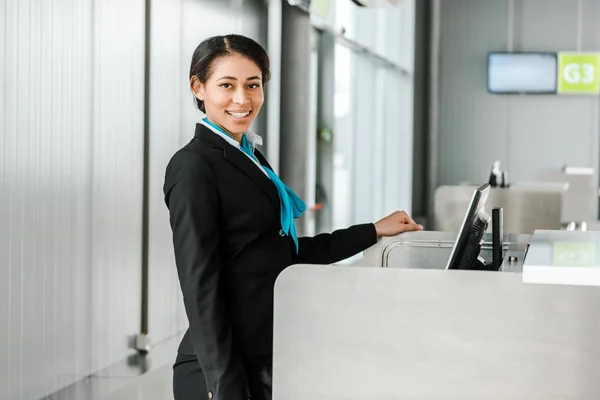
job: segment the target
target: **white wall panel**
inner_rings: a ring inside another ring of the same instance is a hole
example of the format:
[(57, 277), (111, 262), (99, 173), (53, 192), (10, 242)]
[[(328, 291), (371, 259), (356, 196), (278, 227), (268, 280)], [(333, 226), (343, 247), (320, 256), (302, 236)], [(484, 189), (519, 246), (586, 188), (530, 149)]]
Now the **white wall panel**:
[(377, 206), (374, 201), (375, 179), (374, 168), (376, 156), (375, 149), (375, 140), (377, 136), (375, 119), (380, 118), (375, 107), (375, 95), (382, 95), (376, 92), (375, 69), (372, 59), (360, 54), (354, 54), (352, 58), (353, 65), (356, 69), (354, 85), (356, 89), (353, 93), (352, 109), (356, 113), (355, 126), (352, 132), (354, 144), (352, 182), (353, 192), (352, 192), (354, 211), (351, 223), (363, 223), (372, 222)]
[[(4, 0), (0, 7), (0, 148), (0, 321), (0, 399), (37, 399), (88, 375), (92, 370), (92, 358), (98, 368), (124, 358), (128, 352), (126, 336), (139, 330), (139, 309), (140, 255), (143, 82), (143, 1), (97, 2), (90, 0)], [(92, 326), (99, 329), (94, 335), (92, 340)]]
[(94, 75), (92, 97), (94, 106), (93, 139), (92, 213), (93, 223), (92, 253), (93, 271), (92, 344), (93, 348), (92, 369), (97, 370), (125, 357), (129, 353), (127, 337), (139, 333), (141, 309), (141, 245), (143, 170), (144, 78), (144, 0), (104, 0), (94, 3)]
[(89, 339), (89, 299), (85, 290), (90, 267), (87, 240), (89, 236), (89, 195), (81, 184), (89, 180), (90, 165), (81, 162), (83, 157), (89, 158), (89, 124), (91, 116), (83, 97), (81, 83), (91, 81), (89, 42), (92, 34), (84, 28), (89, 25), (90, 3), (48, 3), (40, 1), (6, 1), (4, 5), (5, 46), (2, 50), (3, 112), (3, 158), (2, 223), (1, 271), (6, 278), (2, 280), (9, 297), (1, 302), (2, 309), (8, 311), (8, 330), (0, 332), (5, 368), (1, 369), (0, 397), (25, 399), (36, 398), (86, 375), (89, 368), (89, 354), (80, 350)]
[(382, 213), (377, 217), (381, 217), (397, 210), (404, 210), (413, 215), (411, 202), (412, 194), (411, 190), (412, 186), (413, 138), (413, 77), (399, 75), (388, 70), (386, 74), (386, 83), (390, 86), (398, 89), (388, 91), (388, 101), (385, 105), (386, 112), (383, 117), (386, 122), (386, 133), (383, 153), (386, 161), (384, 172), (384, 201)]
[[(162, 190), (166, 165), (173, 154), (182, 144), (181, 108), (185, 106), (192, 107), (192, 95), (184, 96), (186, 78), (185, 67), (182, 63), (181, 36), (182, 0), (153, 0), (151, 10), (151, 40), (150, 79), (151, 83), (149, 124), (150, 128), (149, 203), (149, 258), (149, 333), (155, 343), (186, 327), (175, 265), (168, 211), (165, 205)], [(192, 139), (193, 131), (187, 129), (187, 140)]]

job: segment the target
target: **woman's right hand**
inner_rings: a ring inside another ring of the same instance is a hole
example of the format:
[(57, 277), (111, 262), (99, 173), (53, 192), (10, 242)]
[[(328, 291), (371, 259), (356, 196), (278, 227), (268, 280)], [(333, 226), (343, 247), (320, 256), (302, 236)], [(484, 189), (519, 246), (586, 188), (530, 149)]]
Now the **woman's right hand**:
[(394, 236), (398, 235), (398, 234), (410, 231), (418, 231), (423, 229), (423, 227), (415, 222), (405, 211), (397, 211), (378, 221), (374, 224), (377, 233), (377, 237)]

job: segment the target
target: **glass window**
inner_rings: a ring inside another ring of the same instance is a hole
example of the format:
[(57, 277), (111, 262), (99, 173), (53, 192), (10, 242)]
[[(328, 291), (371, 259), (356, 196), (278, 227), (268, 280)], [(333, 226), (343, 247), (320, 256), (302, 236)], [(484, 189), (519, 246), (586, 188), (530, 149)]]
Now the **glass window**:
[(406, 0), (397, 7), (362, 9), (347, 1), (336, 1), (336, 25), (345, 27), (345, 37), (355, 44), (340, 41), (335, 47), (335, 71), (333, 183), (332, 203), (333, 229), (343, 228), (356, 223), (373, 222), (393, 211), (403, 209), (410, 212), (412, 183), (412, 122), (413, 82), (412, 73), (414, 30), (414, 0)]
[(333, 179), (332, 208), (333, 229), (344, 228), (352, 224), (351, 212), (352, 202), (352, 195), (351, 174), (353, 154), (353, 117), (351, 100), (354, 94), (352, 88), (352, 51), (344, 46), (337, 44), (335, 48), (334, 63), (335, 74), (334, 111), (334, 130)]

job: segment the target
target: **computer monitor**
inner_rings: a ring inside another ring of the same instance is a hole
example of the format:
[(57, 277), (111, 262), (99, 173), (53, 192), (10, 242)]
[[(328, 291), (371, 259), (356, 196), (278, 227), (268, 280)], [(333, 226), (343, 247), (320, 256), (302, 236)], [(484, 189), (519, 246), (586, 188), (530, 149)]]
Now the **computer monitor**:
[(484, 236), (490, 222), (491, 218), (485, 211), (484, 207), (490, 191), (490, 185), (486, 183), (475, 190), (473, 194), (463, 221), (446, 267), (446, 269), (481, 270), (490, 270), (491, 268), (479, 255)]

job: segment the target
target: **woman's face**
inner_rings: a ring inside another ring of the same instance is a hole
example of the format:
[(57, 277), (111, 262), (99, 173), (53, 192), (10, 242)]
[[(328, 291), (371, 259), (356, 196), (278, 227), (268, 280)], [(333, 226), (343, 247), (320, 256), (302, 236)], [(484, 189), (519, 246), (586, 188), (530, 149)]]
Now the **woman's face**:
[(264, 99), (262, 84), (262, 74), (258, 65), (248, 58), (238, 54), (232, 54), (217, 59), (213, 62), (211, 74), (206, 83), (202, 84), (196, 78), (192, 84), (193, 90), (196, 97), (204, 102), (207, 119), (223, 128), (239, 140), (242, 133), (246, 132), (262, 106)]

